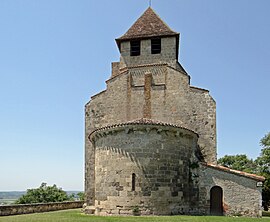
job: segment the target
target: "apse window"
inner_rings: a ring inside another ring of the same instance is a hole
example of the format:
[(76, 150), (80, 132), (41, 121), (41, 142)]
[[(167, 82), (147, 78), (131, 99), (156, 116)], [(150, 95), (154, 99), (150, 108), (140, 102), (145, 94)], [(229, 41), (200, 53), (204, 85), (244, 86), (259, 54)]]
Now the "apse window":
[(151, 53), (154, 54), (160, 54), (161, 52), (161, 39), (159, 38), (154, 38), (156, 39), (151, 39)]
[(136, 174), (134, 172), (132, 175), (132, 191), (135, 191), (135, 187), (136, 181), (135, 182), (136, 178)]
[(133, 56), (139, 56), (140, 54), (140, 47), (141, 43), (140, 45), (140, 40), (133, 40), (135, 41), (130, 41), (130, 55)]

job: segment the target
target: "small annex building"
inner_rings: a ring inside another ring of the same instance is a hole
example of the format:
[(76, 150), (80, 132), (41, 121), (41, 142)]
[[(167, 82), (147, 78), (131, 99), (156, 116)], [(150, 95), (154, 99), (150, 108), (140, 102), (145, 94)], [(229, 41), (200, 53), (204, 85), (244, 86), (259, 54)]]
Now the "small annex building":
[(86, 201), (85, 212), (98, 215), (175, 215), (179, 214), (196, 215), (243, 215), (257, 217), (261, 216), (261, 185), (264, 178), (259, 176), (238, 171), (217, 165), (216, 138), (216, 103), (207, 90), (190, 85), (190, 76), (181, 65), (178, 60), (179, 48), (179, 34), (168, 27), (154, 11), (150, 6), (124, 35), (116, 40), (121, 55), (119, 62), (113, 62), (111, 76), (106, 82), (107, 86), (106, 90), (94, 95), (85, 107), (85, 187)]

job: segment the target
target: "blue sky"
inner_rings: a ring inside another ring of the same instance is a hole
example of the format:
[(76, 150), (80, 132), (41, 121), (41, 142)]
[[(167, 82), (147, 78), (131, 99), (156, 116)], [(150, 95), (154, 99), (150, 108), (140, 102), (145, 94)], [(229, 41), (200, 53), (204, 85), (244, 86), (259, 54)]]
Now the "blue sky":
[[(83, 190), (84, 170), (84, 106), (91, 96), (105, 88), (105, 80), (109, 79), (111, 62), (119, 60), (119, 53), (114, 39), (122, 35), (148, 7), (148, 0), (98, 0), (82, 0), (78, 1), (64, 0), (0, 0), (0, 7), (0, 176), (0, 190), (23, 190), (38, 186), (43, 182), (50, 184), (56, 184), (66, 190)], [(209, 89), (217, 104), (218, 157), (227, 154), (245, 154), (255, 159), (260, 153), (259, 141), (270, 129), (269, 109), (270, 57), (270, 0), (264, 0), (167, 0), (152, 0), (152, 7), (173, 30), (181, 33), (180, 52), (180, 62), (191, 76), (191, 85)]]

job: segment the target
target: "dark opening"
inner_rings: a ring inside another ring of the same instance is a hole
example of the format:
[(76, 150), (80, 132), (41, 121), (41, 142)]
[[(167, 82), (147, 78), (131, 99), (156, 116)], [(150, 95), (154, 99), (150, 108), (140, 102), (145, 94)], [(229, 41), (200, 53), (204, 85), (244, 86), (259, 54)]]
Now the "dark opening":
[(133, 56), (139, 56), (140, 54), (140, 40), (132, 40), (134, 41), (130, 41), (130, 55)]
[(153, 54), (157, 54), (161, 53), (161, 39), (159, 38), (154, 38), (156, 39), (151, 39), (151, 53)]
[(136, 178), (136, 174), (134, 172), (132, 175), (132, 191), (135, 191), (135, 184), (136, 180), (135, 182)]
[(121, 42), (119, 45), (119, 50), (121, 54), (122, 51)]
[(223, 193), (222, 188), (218, 186), (215, 186), (211, 188), (210, 193), (210, 211), (211, 215), (222, 216), (223, 214)]

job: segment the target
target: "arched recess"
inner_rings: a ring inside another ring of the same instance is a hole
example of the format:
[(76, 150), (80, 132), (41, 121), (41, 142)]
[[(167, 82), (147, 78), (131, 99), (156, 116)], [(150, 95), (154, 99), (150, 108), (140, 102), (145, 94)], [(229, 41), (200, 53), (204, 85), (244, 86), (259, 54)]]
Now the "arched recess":
[(215, 186), (211, 188), (210, 193), (210, 213), (211, 215), (222, 216), (223, 214), (223, 192), (222, 188), (218, 186)]

